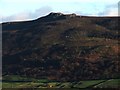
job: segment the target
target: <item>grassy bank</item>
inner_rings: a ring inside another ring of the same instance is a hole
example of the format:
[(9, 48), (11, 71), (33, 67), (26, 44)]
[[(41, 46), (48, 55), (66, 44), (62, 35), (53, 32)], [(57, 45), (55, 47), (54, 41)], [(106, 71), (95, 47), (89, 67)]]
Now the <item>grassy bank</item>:
[(2, 84), (2, 88), (120, 88), (120, 79), (116, 79), (102, 80), (90, 80), (86, 81), (72, 82), (62, 82), (54, 81), (50, 81), (46, 79), (40, 79), (28, 78), (17, 76), (12, 77), (14, 76), (6, 76), (2, 78), (4, 79), (2, 80), (4, 80)]

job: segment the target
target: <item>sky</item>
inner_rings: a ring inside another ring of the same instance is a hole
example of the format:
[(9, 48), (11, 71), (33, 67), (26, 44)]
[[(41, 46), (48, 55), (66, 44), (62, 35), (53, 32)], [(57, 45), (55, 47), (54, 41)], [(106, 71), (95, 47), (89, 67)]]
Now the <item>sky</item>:
[(0, 0), (0, 22), (18, 21), (30, 20), (39, 18), (40, 17), (44, 16), (50, 13), (51, 12), (59, 12), (67, 14), (74, 13), (78, 14), (76, 15), (93, 16), (118, 16), (118, 4), (119, 0)]

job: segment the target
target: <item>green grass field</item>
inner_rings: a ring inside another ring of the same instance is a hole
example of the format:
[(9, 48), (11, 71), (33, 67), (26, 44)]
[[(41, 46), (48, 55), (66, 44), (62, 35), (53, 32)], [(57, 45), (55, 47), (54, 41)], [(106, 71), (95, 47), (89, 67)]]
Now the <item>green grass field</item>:
[(112, 88), (120, 88), (120, 79), (112, 79), (108, 80), (105, 82), (99, 84), (93, 87), (100, 88), (109, 88), (107, 87)]
[(86, 88), (93, 87), (93, 86), (102, 82), (106, 80), (90, 80), (88, 81), (81, 81), (77, 84), (73, 86), (76, 88)]
[[(29, 80), (32, 80), (28, 82), (28, 79), (28, 78), (17, 76), (19, 77), (15, 76), (14, 77), (12, 76), (5, 76), (3, 79), (3, 80), (7, 80), (2, 83), (2, 88), (120, 88), (120, 79), (116, 79), (102, 80), (90, 80), (86, 81), (72, 82), (60, 82), (50, 81), (46, 79), (42, 79), (38, 80), (40, 79), (36, 79), (30, 78)], [(21, 82), (21, 80), (24, 80), (24, 82)], [(9, 82), (6, 81), (8, 80)], [(25, 81), (26, 79), (27, 81)]]

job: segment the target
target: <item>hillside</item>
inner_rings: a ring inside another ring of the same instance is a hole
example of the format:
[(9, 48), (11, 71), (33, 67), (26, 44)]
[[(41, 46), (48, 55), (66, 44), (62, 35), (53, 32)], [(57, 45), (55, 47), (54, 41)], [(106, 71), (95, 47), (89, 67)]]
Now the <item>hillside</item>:
[(67, 15), (60, 13), (50, 13), (50, 14), (44, 17), (39, 18), (35, 20), (30, 21), (18, 22), (11, 22), (3, 23), (2, 42), (3, 49), (2, 53), (3, 63), (3, 75), (17, 75), (33, 77), (38, 78), (47, 78), (51, 80), (71, 81), (95, 79), (119, 78), (120, 78), (120, 72), (119, 50), (119, 44), (118, 40), (120, 39), (118, 31), (120, 26), (118, 26), (119, 17), (97, 17), (79, 16), (75, 14), (67, 14)]

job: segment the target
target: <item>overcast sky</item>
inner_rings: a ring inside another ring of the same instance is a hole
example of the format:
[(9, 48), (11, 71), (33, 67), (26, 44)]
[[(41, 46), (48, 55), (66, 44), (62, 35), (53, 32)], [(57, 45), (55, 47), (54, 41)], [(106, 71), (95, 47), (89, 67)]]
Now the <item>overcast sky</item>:
[(0, 22), (15, 21), (19, 21), (35, 19), (39, 17), (44, 16), (50, 13), (50, 12), (54, 12), (71, 13), (76, 13), (77, 15), (94, 16), (118, 16), (118, 4), (119, 0), (0, 0)]

